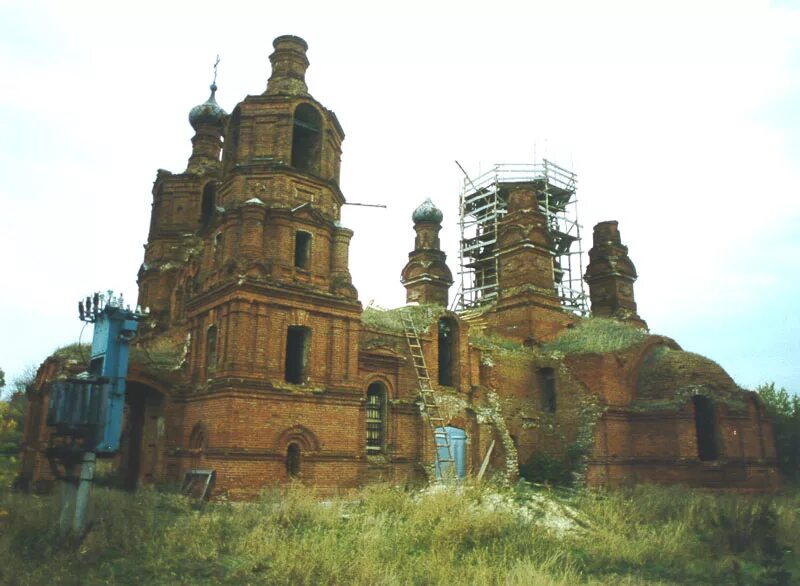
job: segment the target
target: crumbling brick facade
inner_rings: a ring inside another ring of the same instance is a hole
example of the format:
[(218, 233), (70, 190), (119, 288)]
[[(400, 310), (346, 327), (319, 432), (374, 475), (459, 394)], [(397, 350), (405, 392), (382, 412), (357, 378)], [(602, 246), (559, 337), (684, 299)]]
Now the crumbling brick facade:
[[(154, 184), (152, 218), (139, 281), (139, 304), (150, 312), (133, 349), (128, 380), (126, 422), (121, 451), (113, 463), (123, 484), (178, 482), (189, 468), (216, 470), (215, 493), (243, 499), (294, 479), (329, 490), (354, 488), (371, 482), (420, 483), (432, 478), (435, 443), (425, 415), (420, 412), (418, 372), (411, 358), (400, 311), (412, 315), (445, 424), (466, 433), (463, 461), (468, 474), (476, 474), (486, 460), (491, 473), (512, 477), (544, 461), (567, 463), (591, 485), (613, 486), (647, 481), (754, 490), (772, 489), (778, 482), (771, 425), (756, 395), (740, 390), (717, 364), (683, 351), (672, 340), (647, 334), (632, 295), (636, 272), (614, 222), (597, 225), (586, 278), (596, 319), (581, 318), (563, 308), (554, 290), (553, 251), (532, 184), (510, 190), (507, 213), (498, 225), (498, 299), (480, 310), (456, 314), (446, 310), (452, 277), (439, 243), (441, 212), (428, 200), (414, 213), (415, 244), (401, 276), (410, 306), (394, 310), (362, 308), (347, 265), (351, 231), (339, 224), (345, 198), (338, 185), (343, 131), (334, 113), (312, 98), (305, 83), (306, 43), (287, 35), (275, 40), (271, 74), (265, 93), (246, 97), (228, 116), (211, 97), (189, 114), (195, 135), (187, 169), (180, 174), (159, 170)], [(44, 363), (31, 390), (21, 478), (31, 486), (44, 487), (51, 478), (44, 454), (50, 437), (45, 419), (49, 382), (71, 369), (83, 368), (76, 357), (53, 356)], [(589, 325), (598, 323), (618, 337), (601, 348)]]

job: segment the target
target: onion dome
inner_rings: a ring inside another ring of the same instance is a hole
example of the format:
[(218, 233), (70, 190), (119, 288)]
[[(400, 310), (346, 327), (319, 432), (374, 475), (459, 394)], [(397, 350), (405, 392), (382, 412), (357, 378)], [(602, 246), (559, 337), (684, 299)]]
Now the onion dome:
[(203, 103), (192, 108), (189, 114), (189, 122), (196, 131), (199, 125), (220, 125), (227, 114), (218, 104), (215, 99), (215, 93), (218, 87), (213, 82), (210, 87), (211, 93), (208, 99)]
[(412, 219), (414, 223), (428, 222), (441, 223), (443, 215), (440, 209), (436, 207), (429, 197), (412, 213)]

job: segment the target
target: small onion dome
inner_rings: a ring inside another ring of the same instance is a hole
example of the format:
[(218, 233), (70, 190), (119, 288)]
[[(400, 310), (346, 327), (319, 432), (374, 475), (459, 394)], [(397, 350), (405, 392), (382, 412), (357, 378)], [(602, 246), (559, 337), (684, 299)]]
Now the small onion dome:
[(189, 116), (189, 122), (196, 131), (199, 125), (210, 124), (217, 125), (222, 123), (223, 119), (227, 114), (218, 104), (215, 99), (215, 94), (217, 87), (215, 83), (210, 86), (211, 94), (205, 103), (198, 105), (191, 109)]
[(436, 207), (429, 197), (412, 213), (412, 219), (414, 223), (427, 222), (442, 223), (443, 215), (440, 209)]

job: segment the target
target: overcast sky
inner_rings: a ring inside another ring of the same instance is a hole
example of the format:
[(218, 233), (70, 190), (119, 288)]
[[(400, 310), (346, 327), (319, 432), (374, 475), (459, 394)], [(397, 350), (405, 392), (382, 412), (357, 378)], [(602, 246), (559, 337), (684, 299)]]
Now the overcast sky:
[(217, 100), (229, 113), (244, 96), (265, 90), (274, 37), (297, 34), (309, 42), (309, 92), (337, 114), (346, 132), (340, 185), (350, 202), (387, 204), (387, 210), (346, 206), (342, 222), (356, 232), (351, 244), (351, 271), (362, 302), (396, 307), (405, 301), (399, 275), (414, 241), (410, 212), (428, 196), (445, 212), (443, 239), (452, 271), (457, 273), (459, 162), (473, 174), (494, 164), (531, 162), (544, 156), (578, 173), (579, 213), (587, 251), (594, 223), (615, 218), (640, 276), (634, 290), (640, 313), (654, 332), (675, 338), (685, 348), (719, 361), (741, 385), (751, 388), (767, 380), (800, 392), (800, 238), (795, 231), (800, 212), (800, 3), (735, 0), (652, 1), (402, 2), (35, 2), (0, 2), (0, 247), (3, 267), (0, 294), (0, 364), (10, 380), (60, 346), (79, 340), (76, 300), (98, 289), (121, 291), (134, 302), (136, 273), (143, 257), (156, 169), (183, 172), (191, 149), (190, 107), (206, 100), (215, 56), (220, 53)]

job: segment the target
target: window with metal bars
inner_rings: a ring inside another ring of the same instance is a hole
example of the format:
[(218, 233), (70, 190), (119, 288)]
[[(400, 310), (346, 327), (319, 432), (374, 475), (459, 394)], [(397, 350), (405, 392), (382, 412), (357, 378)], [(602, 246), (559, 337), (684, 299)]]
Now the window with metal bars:
[(366, 408), (366, 422), (367, 430), (366, 443), (367, 451), (371, 453), (378, 453), (382, 452), (384, 448), (386, 416), (386, 394), (385, 387), (380, 383), (374, 383), (368, 386)]

